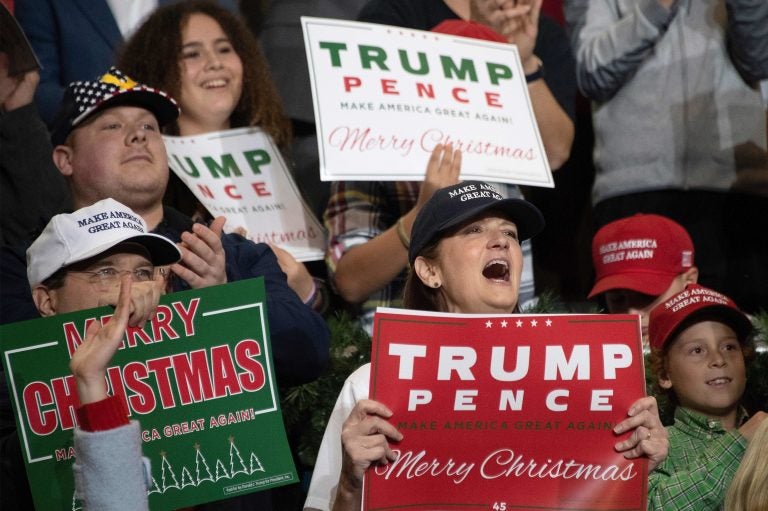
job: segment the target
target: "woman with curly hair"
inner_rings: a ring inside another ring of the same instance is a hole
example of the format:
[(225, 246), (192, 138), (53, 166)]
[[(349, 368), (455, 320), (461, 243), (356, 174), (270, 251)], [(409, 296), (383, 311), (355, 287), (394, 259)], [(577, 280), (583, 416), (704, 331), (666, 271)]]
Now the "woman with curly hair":
[[(288, 156), (291, 138), (290, 123), (285, 115), (265, 59), (257, 41), (242, 19), (227, 9), (210, 0), (195, 0), (176, 3), (159, 8), (152, 13), (124, 45), (118, 58), (118, 65), (126, 73), (141, 82), (167, 92), (179, 102), (181, 113), (177, 121), (163, 129), (167, 135), (190, 136), (236, 128), (257, 126), (269, 134), (284, 155)], [(321, 312), (326, 305), (324, 284), (318, 279), (313, 279), (304, 265), (298, 262), (285, 250), (272, 246), (291, 287), (306, 303)], [(164, 201), (188, 214), (194, 215), (197, 202), (180, 179), (173, 175)]]
[(283, 152), (287, 149), (291, 138), (289, 121), (284, 114), (280, 100), (270, 75), (267, 63), (256, 39), (239, 17), (212, 1), (195, 0), (180, 2), (157, 9), (137, 30), (122, 48), (118, 60), (118, 67), (129, 75), (142, 82), (165, 91), (179, 101), (182, 112), (178, 121), (165, 129), (167, 134), (186, 136), (239, 127), (258, 126), (271, 136)]

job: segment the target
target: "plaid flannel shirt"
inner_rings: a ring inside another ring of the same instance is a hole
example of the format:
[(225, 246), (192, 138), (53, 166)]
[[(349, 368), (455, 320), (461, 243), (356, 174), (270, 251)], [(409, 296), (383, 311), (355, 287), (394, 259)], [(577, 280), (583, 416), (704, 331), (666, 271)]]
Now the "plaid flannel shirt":
[[(747, 446), (747, 440), (736, 430), (728, 432), (723, 429), (719, 421), (710, 419), (682, 407), (677, 407), (675, 414), (675, 423), (668, 428), (670, 445), (668, 457), (649, 475), (649, 492), (647, 509), (659, 511), (713, 511), (721, 509), (729, 486)], [(742, 411), (741, 417), (746, 419), (746, 413)]]
[[(324, 222), (329, 234), (329, 241), (326, 254), (326, 262), (331, 278), (335, 272), (337, 263), (346, 251), (355, 246), (360, 245), (376, 237), (394, 225), (400, 217), (404, 215), (414, 207), (417, 201), (421, 183), (417, 181), (337, 181), (332, 183), (330, 199), (323, 216)], [(402, 296), (408, 269), (404, 270), (386, 286), (370, 295), (360, 307), (360, 321), (367, 332), (371, 334), (373, 317), (376, 307), (402, 307)], [(531, 247), (529, 240), (522, 244), (524, 261), (520, 290), (520, 304), (533, 298), (534, 290)], [(495, 183), (496, 188), (506, 197), (523, 197), (517, 186)]]

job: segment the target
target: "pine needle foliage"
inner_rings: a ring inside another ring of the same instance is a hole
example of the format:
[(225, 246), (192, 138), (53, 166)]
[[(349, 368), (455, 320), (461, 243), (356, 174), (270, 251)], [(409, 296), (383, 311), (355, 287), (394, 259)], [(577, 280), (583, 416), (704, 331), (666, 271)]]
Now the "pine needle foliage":
[(328, 419), (346, 378), (359, 367), (370, 361), (371, 339), (354, 318), (344, 311), (327, 317), (327, 323), (331, 334), (330, 341), (330, 361), (321, 377), (310, 383), (284, 390), (282, 394), (282, 410), (286, 428), (299, 461), (303, 465), (309, 467), (314, 466), (317, 454)]

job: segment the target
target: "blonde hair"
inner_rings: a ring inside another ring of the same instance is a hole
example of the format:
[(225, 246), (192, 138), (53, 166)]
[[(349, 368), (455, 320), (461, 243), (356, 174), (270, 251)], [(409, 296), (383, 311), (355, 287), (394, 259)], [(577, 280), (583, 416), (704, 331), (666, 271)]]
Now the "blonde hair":
[(763, 420), (751, 440), (738, 469), (728, 489), (725, 502), (725, 511), (763, 511), (768, 510), (768, 464), (766, 460), (768, 456), (768, 420)]

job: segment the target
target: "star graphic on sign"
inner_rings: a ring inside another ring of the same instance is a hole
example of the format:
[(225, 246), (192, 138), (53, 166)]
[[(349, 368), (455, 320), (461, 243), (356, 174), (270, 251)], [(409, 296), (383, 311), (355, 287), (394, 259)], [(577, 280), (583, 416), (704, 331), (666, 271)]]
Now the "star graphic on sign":
[(545, 322), (547, 327), (550, 327), (552, 324), (552, 320), (548, 318)]
[(506, 320), (503, 320), (501, 323), (502, 328), (506, 328), (508, 323), (507, 322)]
[(486, 328), (490, 328), (492, 327), (492, 323), (489, 319), (486, 323)]
[(518, 328), (522, 327), (523, 323), (523, 321), (522, 320), (518, 320), (516, 321), (516, 325)]
[(536, 327), (538, 322), (536, 321), (538, 320), (532, 319), (531, 322), (530, 321), (532, 327)]

